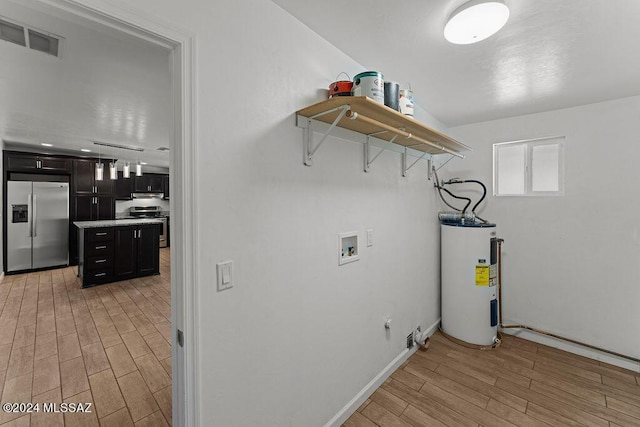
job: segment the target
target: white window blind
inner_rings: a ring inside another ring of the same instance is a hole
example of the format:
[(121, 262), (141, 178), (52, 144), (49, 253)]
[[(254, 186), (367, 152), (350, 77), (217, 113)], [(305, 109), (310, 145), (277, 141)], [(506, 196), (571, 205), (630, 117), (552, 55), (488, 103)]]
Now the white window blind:
[(509, 142), (494, 144), (493, 149), (494, 153), (494, 196), (531, 196), (562, 195), (564, 191), (564, 137), (553, 137), (540, 139)]

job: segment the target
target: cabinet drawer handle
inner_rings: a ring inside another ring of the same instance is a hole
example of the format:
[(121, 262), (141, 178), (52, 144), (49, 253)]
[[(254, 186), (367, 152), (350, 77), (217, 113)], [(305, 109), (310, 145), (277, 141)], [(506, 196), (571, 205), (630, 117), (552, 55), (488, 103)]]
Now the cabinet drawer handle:
[(100, 260), (96, 260), (95, 262), (96, 264), (101, 263), (103, 263), (107, 261), (106, 259), (102, 259)]
[(102, 245), (100, 246), (96, 246), (95, 249), (106, 249), (107, 247), (106, 245)]
[(96, 236), (105, 236), (108, 234), (105, 232), (101, 233), (96, 233)]
[(96, 276), (94, 277), (98, 277), (105, 276), (108, 274), (106, 273), (99, 273), (94, 275)]

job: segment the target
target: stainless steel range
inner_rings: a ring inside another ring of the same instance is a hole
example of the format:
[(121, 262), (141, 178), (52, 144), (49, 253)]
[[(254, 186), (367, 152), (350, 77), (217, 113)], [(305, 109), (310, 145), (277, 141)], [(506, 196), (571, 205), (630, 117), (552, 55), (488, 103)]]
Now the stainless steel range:
[(129, 208), (129, 216), (136, 218), (156, 218), (162, 220), (162, 229), (160, 237), (160, 247), (168, 247), (168, 240), (167, 215), (160, 206), (134, 206)]

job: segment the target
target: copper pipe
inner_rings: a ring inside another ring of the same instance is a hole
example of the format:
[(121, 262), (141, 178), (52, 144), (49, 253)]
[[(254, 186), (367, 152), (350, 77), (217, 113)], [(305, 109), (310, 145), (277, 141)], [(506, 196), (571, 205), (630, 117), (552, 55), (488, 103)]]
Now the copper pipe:
[(514, 328), (524, 329), (532, 331), (536, 333), (552, 337), (558, 339), (576, 344), (619, 357), (627, 359), (636, 362), (640, 363), (640, 359), (636, 358), (592, 345), (588, 344), (572, 339), (568, 338), (555, 334), (544, 331), (531, 327), (524, 325), (501, 325), (499, 326), (503, 329)]
[(464, 347), (469, 348), (476, 350), (490, 350), (494, 349), (499, 348), (502, 342), (502, 335), (499, 331), (497, 334), (497, 340), (493, 344), (489, 345), (479, 345), (465, 342), (465, 341), (456, 338), (446, 333), (439, 327), (439, 332), (447, 339), (459, 345)]
[(501, 294), (502, 284), (501, 253), (502, 240), (498, 240), (498, 282), (499, 316), (499, 325), (500, 329), (525, 329), (539, 334), (548, 336), (599, 351), (605, 353), (636, 362), (640, 363), (640, 358), (637, 358), (619, 353), (575, 340), (525, 325), (503, 325), (502, 312), (502, 298)]

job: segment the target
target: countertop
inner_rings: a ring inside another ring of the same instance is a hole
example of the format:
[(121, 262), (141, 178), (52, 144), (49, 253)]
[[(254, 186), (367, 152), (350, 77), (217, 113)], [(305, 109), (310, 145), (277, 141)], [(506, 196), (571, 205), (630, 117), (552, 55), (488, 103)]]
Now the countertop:
[(142, 219), (122, 219), (112, 220), (90, 221), (75, 221), (73, 224), (80, 229), (90, 228), (109, 227), (126, 226), (144, 224), (160, 224), (163, 222), (163, 218), (146, 218)]

